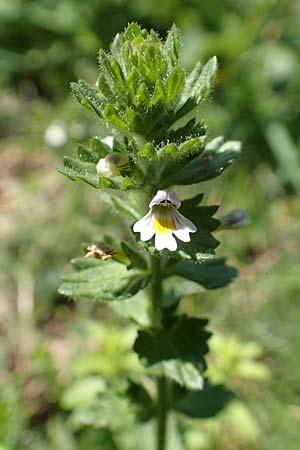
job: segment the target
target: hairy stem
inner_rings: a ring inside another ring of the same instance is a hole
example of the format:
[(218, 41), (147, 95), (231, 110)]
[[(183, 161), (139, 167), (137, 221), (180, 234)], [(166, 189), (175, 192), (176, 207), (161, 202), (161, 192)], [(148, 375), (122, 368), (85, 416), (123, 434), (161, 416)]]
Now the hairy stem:
[[(158, 409), (157, 426), (157, 450), (165, 450), (166, 446), (166, 438), (167, 424), (168, 408), (169, 404), (168, 399), (168, 389), (166, 377), (157, 377), (157, 405)], [(151, 296), (152, 308), (152, 326), (158, 331), (161, 327), (163, 291), (162, 286), (162, 263), (159, 258), (153, 257), (152, 260), (152, 266), (153, 276)]]

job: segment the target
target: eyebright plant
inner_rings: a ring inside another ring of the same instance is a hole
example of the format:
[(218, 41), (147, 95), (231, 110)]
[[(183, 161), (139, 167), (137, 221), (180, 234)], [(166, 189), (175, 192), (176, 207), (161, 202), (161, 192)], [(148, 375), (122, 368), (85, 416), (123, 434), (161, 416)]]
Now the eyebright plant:
[[(175, 186), (196, 184), (219, 176), (240, 153), (240, 143), (235, 141), (224, 142), (223, 137), (209, 138), (203, 121), (200, 116), (202, 103), (210, 96), (217, 71), (217, 60), (214, 56), (203, 66), (198, 62), (189, 74), (180, 63), (180, 33), (174, 24), (163, 42), (153, 30), (149, 32), (133, 23), (115, 37), (109, 52), (99, 50), (99, 76), (94, 86), (82, 80), (72, 84), (72, 92), (81, 105), (91, 111), (108, 130), (108, 136), (92, 137), (88, 145), (78, 145), (77, 158), (65, 157), (60, 172), (76, 182), (84, 182), (101, 191), (102, 197), (122, 216), (127, 227), (127, 241), (118, 241), (115, 236), (102, 238), (103, 242), (89, 244), (87, 256), (74, 259), (75, 272), (65, 276), (60, 292), (68, 297), (103, 302), (130, 318), (134, 316), (138, 330), (133, 350), (138, 354), (142, 368), (140, 374), (128, 375), (127, 388), (117, 395), (127, 398), (127, 409), (131, 411), (134, 423), (138, 421), (156, 423), (156, 449), (163, 450), (168, 446), (168, 430), (185, 417), (206, 418), (218, 413), (231, 397), (225, 387), (211, 385), (205, 376), (209, 339), (212, 333), (207, 330), (208, 320), (180, 314), (180, 296), (176, 288), (175, 278), (193, 281), (205, 289), (215, 289), (227, 285), (236, 275), (235, 269), (227, 266), (224, 259), (214, 253), (219, 243), (211, 233), (223, 225), (214, 216), (218, 207), (203, 205), (203, 194), (199, 193), (192, 198), (180, 199)], [(132, 312), (146, 295), (148, 299), (148, 321), (139, 320), (139, 315)], [(157, 389), (150, 389), (147, 380), (155, 380)], [(123, 414), (115, 403), (113, 415)], [(102, 422), (104, 428), (112, 426), (108, 418)], [(120, 419), (118, 427), (123, 427)], [(129, 426), (125, 420), (123, 426)]]

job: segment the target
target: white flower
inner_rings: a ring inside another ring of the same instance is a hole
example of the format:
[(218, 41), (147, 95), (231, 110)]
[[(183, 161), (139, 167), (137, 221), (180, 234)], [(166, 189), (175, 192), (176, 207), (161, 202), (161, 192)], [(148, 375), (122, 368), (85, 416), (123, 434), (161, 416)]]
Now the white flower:
[[(115, 176), (120, 175), (120, 170), (124, 170), (128, 169), (129, 165), (129, 161), (127, 156), (117, 152), (111, 152), (106, 155), (105, 158), (101, 158), (97, 164), (96, 168), (97, 172), (100, 176), (108, 177), (109, 178)], [(113, 149), (114, 140), (113, 136), (108, 135), (100, 140), (107, 145), (112, 149)]]
[(47, 128), (45, 131), (44, 135), (44, 139), (47, 145), (51, 147), (57, 148), (61, 147), (67, 142), (67, 138), (68, 138), (65, 126), (62, 122), (58, 121), (53, 121)]
[(125, 170), (129, 167), (128, 164), (128, 158), (127, 156), (117, 152), (111, 152), (104, 157), (106, 158), (101, 158), (97, 164), (96, 169), (98, 174), (102, 176), (109, 177), (109, 178), (120, 174), (120, 170)]
[(177, 243), (173, 235), (173, 234), (179, 239), (184, 242), (190, 242), (190, 234), (198, 231), (195, 225), (176, 210), (180, 207), (181, 203), (176, 193), (159, 190), (149, 204), (150, 211), (142, 218), (135, 223), (132, 231), (140, 233), (140, 239), (143, 241), (149, 241), (155, 234), (155, 246), (158, 251), (166, 248), (171, 251), (175, 251), (177, 248)]

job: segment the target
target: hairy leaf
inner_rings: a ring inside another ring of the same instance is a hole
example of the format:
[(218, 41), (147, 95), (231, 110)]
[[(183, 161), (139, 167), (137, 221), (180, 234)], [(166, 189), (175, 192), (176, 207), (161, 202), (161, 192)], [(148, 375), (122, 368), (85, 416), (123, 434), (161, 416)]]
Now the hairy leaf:
[(64, 157), (64, 165), (58, 168), (58, 172), (66, 176), (74, 181), (81, 182), (79, 181), (85, 182), (95, 188), (100, 188), (99, 181), (99, 176), (97, 173), (95, 164), (81, 161), (73, 158)]
[(95, 162), (84, 162), (83, 159), (90, 159), (96, 160), (95, 153), (91, 153), (88, 149), (81, 147), (79, 150), (80, 159), (77, 159), (68, 157), (64, 157), (63, 166), (58, 167), (57, 171), (70, 179), (77, 182), (84, 182), (98, 189), (118, 189), (122, 190), (137, 189), (139, 186), (135, 184), (133, 178), (125, 176), (115, 176), (111, 178), (100, 176), (97, 172)]
[(92, 137), (90, 141), (90, 149), (93, 153), (97, 155), (98, 159), (103, 158), (112, 150), (109, 145), (108, 145), (100, 140), (100, 139), (96, 137)]
[(186, 79), (186, 84), (178, 104), (178, 109), (172, 121), (175, 122), (189, 114), (189, 120), (197, 111), (197, 107), (200, 102), (206, 100), (212, 88), (214, 80), (215, 80), (217, 71), (217, 59), (214, 55), (203, 67), (198, 62), (193, 70)]
[(103, 262), (99, 262), (97, 266), (74, 272), (64, 276), (63, 283), (59, 288), (59, 292), (64, 295), (76, 299), (84, 299), (98, 301), (106, 301), (123, 300), (136, 294), (139, 290), (144, 288), (149, 283), (149, 277), (145, 272), (134, 269), (128, 271), (125, 266), (114, 261), (107, 261)]
[(76, 83), (71, 83), (71, 89), (79, 103), (88, 109), (95, 113), (102, 119), (103, 113), (103, 105), (104, 99), (96, 87), (91, 85), (84, 80), (80, 80)]
[(170, 68), (176, 64), (177, 64), (179, 55), (180, 43), (180, 34), (179, 30), (175, 24), (174, 23), (168, 33), (164, 46), (164, 50), (165, 54), (169, 60), (169, 66)]
[(236, 141), (229, 141), (223, 144), (223, 139), (217, 138), (206, 144), (205, 148), (202, 154), (194, 158), (187, 162), (177, 166), (177, 171), (169, 174), (163, 181), (162, 187), (165, 188), (175, 184), (182, 185), (187, 185), (201, 182), (215, 177), (221, 174), (227, 166), (231, 164), (239, 155), (241, 150), (240, 142)]
[(190, 138), (184, 141), (177, 145), (173, 143), (168, 144), (158, 150), (157, 155), (159, 159), (163, 158), (165, 159), (169, 159), (169, 163), (170, 163), (162, 173), (161, 178), (162, 178), (170, 171), (171, 167), (175, 167), (179, 161), (201, 153), (203, 150), (206, 137), (204, 136), (195, 136), (197, 137)]
[(176, 66), (171, 73), (167, 79), (166, 84), (166, 101), (168, 104), (170, 103), (177, 98), (182, 90), (184, 85), (184, 81), (185, 77), (184, 72), (180, 67)]
[(196, 84), (200, 76), (202, 69), (202, 64), (199, 62), (197, 62), (194, 68), (186, 78), (184, 91), (182, 93), (180, 100), (180, 106), (184, 105), (190, 97), (194, 91), (195, 87)]
[(182, 261), (177, 262), (170, 267), (167, 275), (177, 275), (199, 284), (208, 289), (214, 289), (223, 287), (230, 283), (237, 275), (237, 270), (225, 264), (225, 259), (221, 258), (216, 258), (212, 259), (208, 259), (200, 262)]

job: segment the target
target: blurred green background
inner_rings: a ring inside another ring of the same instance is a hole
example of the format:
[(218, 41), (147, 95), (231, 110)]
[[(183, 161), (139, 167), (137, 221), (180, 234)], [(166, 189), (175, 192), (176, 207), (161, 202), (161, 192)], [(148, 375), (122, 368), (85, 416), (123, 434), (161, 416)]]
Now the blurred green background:
[[(157, 30), (163, 38), (174, 21), (182, 29), (183, 61), (187, 68), (216, 54), (221, 65), (213, 99), (201, 107), (211, 136), (222, 134), (227, 138), (243, 140), (243, 156), (218, 180), (201, 184), (208, 203), (222, 203), (219, 215), (237, 207), (247, 209), (252, 217), (252, 224), (239, 232), (220, 231), (218, 235), (222, 243), (217, 252), (230, 256), (230, 262), (240, 269), (240, 278), (227, 289), (214, 292), (188, 293), (183, 306), (190, 313), (207, 315), (216, 334), (211, 344), (212, 353), (209, 371), (214, 380), (224, 382), (237, 393), (237, 399), (216, 418), (193, 423), (184, 436), (186, 450), (298, 450), (300, 438), (300, 264), (299, 260), (300, 162), (300, 2), (295, 0), (147, 0), (0, 0), (0, 75), (1, 93), (0, 116), (1, 159), (0, 196), (1, 269), (0, 282), (0, 450), (127, 450), (140, 449), (89, 417), (81, 417), (76, 410), (82, 398), (103, 390), (103, 379), (115, 376), (116, 381), (139, 365), (130, 351), (135, 331), (107, 310), (87, 303), (75, 304), (60, 297), (57, 290), (61, 275), (72, 257), (83, 254), (82, 242), (96, 242), (108, 230), (122, 233), (121, 220), (101, 199), (101, 195), (83, 185), (77, 186), (55, 172), (64, 154), (74, 154), (76, 142), (86, 140), (93, 134), (104, 136), (105, 132), (94, 119), (82, 111), (70, 94), (69, 83), (80, 78), (95, 82), (97, 74), (96, 54), (100, 47), (107, 48), (114, 35), (132, 21)], [(182, 195), (189, 195), (189, 189), (182, 189)]]

